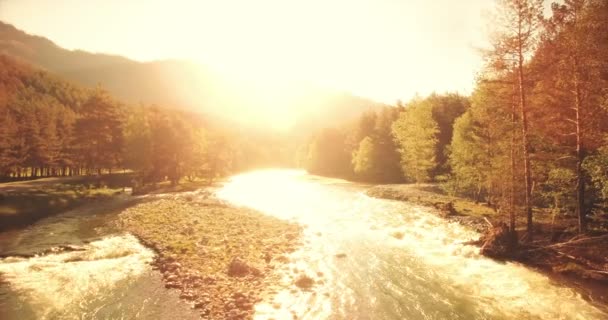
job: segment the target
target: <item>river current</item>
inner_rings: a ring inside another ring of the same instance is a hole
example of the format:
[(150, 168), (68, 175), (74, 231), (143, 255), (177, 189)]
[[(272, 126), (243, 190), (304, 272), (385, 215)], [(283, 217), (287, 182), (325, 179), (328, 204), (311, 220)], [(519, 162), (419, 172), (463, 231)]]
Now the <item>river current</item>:
[[(590, 301), (575, 290), (555, 282), (546, 276), (516, 263), (501, 263), (480, 256), (477, 248), (462, 243), (479, 236), (474, 231), (455, 223), (448, 222), (430, 213), (428, 209), (401, 202), (370, 198), (363, 193), (367, 187), (342, 180), (317, 177), (295, 170), (263, 170), (235, 176), (217, 191), (217, 196), (236, 205), (251, 207), (269, 215), (304, 225), (303, 246), (289, 256), (290, 262), (278, 271), (284, 280), (274, 294), (255, 306), (257, 319), (329, 319), (608, 319), (604, 301)], [(99, 205), (50, 217), (26, 228), (0, 234), (0, 319), (195, 319), (198, 314), (178, 298), (178, 293), (164, 288), (160, 275), (149, 266), (154, 254), (134, 238), (112, 226), (121, 206)], [(316, 282), (310, 290), (294, 289), (293, 274), (308, 274)]]

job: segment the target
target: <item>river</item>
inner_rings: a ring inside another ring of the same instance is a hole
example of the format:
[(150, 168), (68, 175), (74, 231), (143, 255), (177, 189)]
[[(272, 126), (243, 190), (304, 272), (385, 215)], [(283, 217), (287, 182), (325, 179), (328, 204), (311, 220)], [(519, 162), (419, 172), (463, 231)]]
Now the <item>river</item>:
[[(297, 222), (305, 226), (302, 247), (291, 254), (289, 263), (278, 271), (284, 278), (275, 294), (255, 306), (256, 318), (292, 319), (294, 315), (306, 319), (607, 319), (606, 301), (590, 301), (575, 290), (555, 282), (546, 276), (515, 263), (501, 263), (479, 256), (477, 248), (461, 244), (478, 236), (475, 231), (432, 215), (424, 208), (401, 202), (370, 198), (363, 193), (367, 186), (336, 179), (316, 177), (297, 170), (264, 170), (235, 176), (217, 191), (217, 196), (234, 204), (250, 207), (279, 218)], [(164, 289), (160, 275), (148, 265), (154, 254), (133, 237), (112, 227), (120, 207), (103, 204), (77, 210), (45, 219), (27, 228), (0, 234), (0, 284), (0, 319), (195, 319), (197, 314), (178, 298), (176, 291)], [(294, 290), (293, 275), (304, 272), (316, 281), (311, 290)], [(48, 253), (49, 249), (74, 244), (78, 250), (67, 250)]]

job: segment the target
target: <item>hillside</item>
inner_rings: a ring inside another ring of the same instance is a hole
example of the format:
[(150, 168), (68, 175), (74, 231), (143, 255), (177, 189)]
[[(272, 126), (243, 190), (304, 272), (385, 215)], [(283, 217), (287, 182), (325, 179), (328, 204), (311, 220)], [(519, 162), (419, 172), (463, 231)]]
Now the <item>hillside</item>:
[[(208, 68), (191, 62), (174, 60), (139, 62), (118, 56), (93, 53), (77, 50), (72, 51), (62, 48), (45, 38), (28, 34), (8, 24), (0, 22), (0, 53), (12, 56), (80, 84), (90, 87), (100, 84), (115, 96), (127, 102), (136, 103), (156, 104), (199, 112), (212, 114), (220, 118), (229, 119), (237, 112), (245, 119), (249, 119), (252, 123), (277, 109), (295, 113), (299, 121), (293, 126), (301, 130), (311, 130), (356, 117), (363, 111), (379, 106), (376, 102), (339, 91), (334, 91), (310, 85), (303, 85), (279, 100), (275, 99), (276, 92), (266, 92), (253, 79), (246, 81), (226, 77)], [(268, 104), (274, 104), (279, 107), (268, 109)]]

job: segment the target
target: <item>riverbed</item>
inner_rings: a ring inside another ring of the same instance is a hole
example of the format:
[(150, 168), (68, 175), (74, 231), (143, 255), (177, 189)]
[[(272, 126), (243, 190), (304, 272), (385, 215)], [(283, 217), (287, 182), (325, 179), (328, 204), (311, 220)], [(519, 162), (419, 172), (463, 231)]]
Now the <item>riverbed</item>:
[[(246, 206), (275, 217), (303, 225), (302, 246), (289, 255), (289, 262), (277, 271), (283, 280), (266, 299), (255, 305), (254, 318), (353, 319), (607, 319), (606, 301), (590, 301), (575, 290), (516, 263), (500, 263), (480, 256), (477, 248), (462, 243), (479, 236), (474, 230), (439, 218), (425, 208), (401, 202), (371, 198), (363, 194), (368, 187), (342, 180), (317, 177), (295, 170), (265, 170), (235, 176), (216, 192), (218, 197), (235, 205)], [(165, 289), (160, 274), (149, 266), (155, 254), (132, 236), (114, 227), (117, 214), (123, 209), (120, 205), (99, 204), (47, 218), (23, 229), (0, 234), (0, 319), (104, 319), (108, 318), (145, 319), (193, 319), (199, 316), (174, 290)], [(311, 287), (303, 289), (294, 284), (294, 275), (306, 273), (314, 281)]]

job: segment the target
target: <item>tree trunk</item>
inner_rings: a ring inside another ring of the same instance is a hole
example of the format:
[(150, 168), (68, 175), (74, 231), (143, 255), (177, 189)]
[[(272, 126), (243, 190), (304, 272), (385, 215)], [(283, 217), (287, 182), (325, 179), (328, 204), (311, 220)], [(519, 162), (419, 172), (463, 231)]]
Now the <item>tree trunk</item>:
[(533, 221), (531, 199), (532, 184), (531, 177), (531, 170), (529, 150), (528, 132), (527, 113), (524, 84), (524, 79), (525, 81), (523, 66), (524, 59), (522, 51), (521, 37), (518, 52), (518, 73), (519, 91), (520, 109), (522, 125), (522, 135), (523, 153), (524, 163), (525, 197), (525, 208), (527, 220), (527, 226), (528, 240), (532, 240), (533, 236)]
[(510, 231), (514, 236), (515, 232), (515, 143), (516, 135), (515, 131), (516, 104), (516, 98), (515, 93), (516, 91), (515, 82), (513, 82), (513, 96), (511, 116), (512, 129), (511, 134), (511, 148), (510, 152), (511, 168), (510, 200), (509, 226)]
[(582, 165), (584, 158), (584, 152), (582, 144), (581, 115), (581, 109), (582, 105), (581, 101), (580, 86), (578, 75), (578, 67), (577, 58), (575, 57), (574, 62), (575, 66), (574, 79), (575, 106), (576, 118), (575, 120), (576, 124), (576, 196), (576, 215), (578, 216), (579, 228), (579, 233), (584, 233), (587, 231), (586, 214), (584, 199), (585, 187), (584, 174), (582, 169)]

